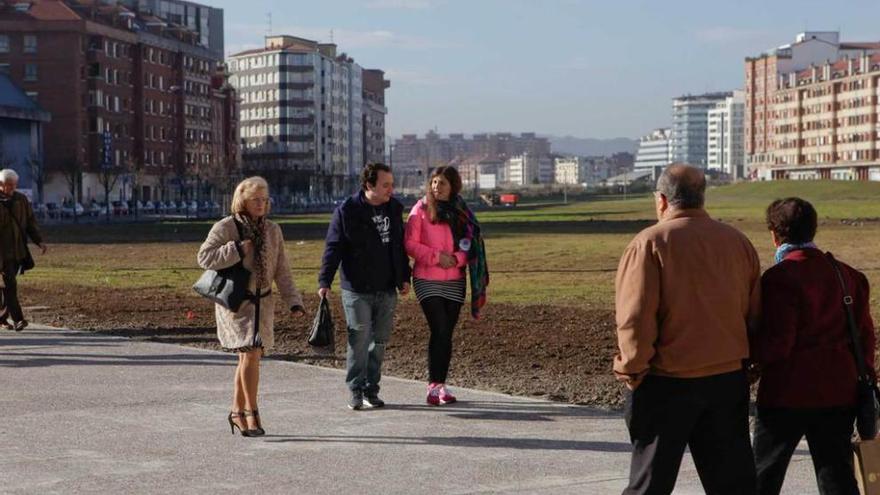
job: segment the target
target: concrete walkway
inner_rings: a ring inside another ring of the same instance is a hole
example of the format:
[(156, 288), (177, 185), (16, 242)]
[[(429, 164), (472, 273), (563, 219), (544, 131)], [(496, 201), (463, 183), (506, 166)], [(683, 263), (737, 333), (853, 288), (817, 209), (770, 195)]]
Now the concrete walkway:
[[(0, 331), (0, 417), (5, 418), (0, 433), (0, 493), (309, 493), (387, 493), (391, 494), (456, 493), (620, 494), (628, 476), (629, 446), (624, 423), (619, 414), (472, 390), (456, 389), (460, 403), (436, 408), (423, 405), (424, 384), (386, 376), (382, 395), (389, 404), (385, 409), (354, 412), (345, 407), (347, 396), (341, 371), (272, 360), (263, 362), (261, 411), (268, 434), (257, 440), (230, 435), (226, 419), (235, 356), (222, 353), (34, 326), (21, 333)], [(784, 493), (817, 493), (808, 452), (801, 447), (792, 462)], [(690, 459), (685, 460), (675, 493), (703, 493)]]

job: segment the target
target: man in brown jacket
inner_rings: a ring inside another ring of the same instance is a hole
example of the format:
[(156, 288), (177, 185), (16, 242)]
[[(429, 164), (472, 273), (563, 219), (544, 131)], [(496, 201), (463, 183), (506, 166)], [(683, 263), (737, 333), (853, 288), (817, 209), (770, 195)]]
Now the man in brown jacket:
[[(42, 239), (30, 202), (24, 194), (16, 191), (19, 177), (13, 169), (3, 169), (0, 173), (0, 207), (3, 217), (0, 221), (0, 257), (5, 285), (4, 298), (9, 313), (0, 316), (0, 325), (19, 331), (23, 330), (28, 324), (24, 317), (18, 298), (16, 276), (33, 266), (27, 245), (29, 237), (41, 250), (44, 255), (47, 249)], [(13, 320), (10, 324), (7, 319), (10, 315)]]
[(704, 209), (705, 177), (699, 169), (681, 164), (670, 165), (659, 178), (655, 198), (658, 223), (640, 232), (627, 247), (621, 259), (616, 277), (616, 318), (619, 352), (613, 363), (615, 376), (628, 387), (625, 416), (633, 447), (629, 485), (623, 494), (672, 493), (685, 447), (689, 447), (705, 491), (714, 494), (751, 494), (755, 492), (755, 472), (748, 428), (748, 382), (742, 362), (749, 357), (747, 330), (757, 319), (760, 306), (760, 271), (758, 255), (749, 240), (740, 231), (710, 218)]

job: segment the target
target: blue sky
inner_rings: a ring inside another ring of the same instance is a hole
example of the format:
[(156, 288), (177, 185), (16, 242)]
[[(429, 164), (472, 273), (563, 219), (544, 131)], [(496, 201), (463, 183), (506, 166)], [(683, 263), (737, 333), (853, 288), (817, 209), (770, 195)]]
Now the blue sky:
[(272, 33), (297, 35), (327, 43), (332, 28), (335, 43), (364, 67), (384, 69), (392, 84), (386, 95), (389, 110), (387, 125), (390, 134), (421, 133), (436, 127), (441, 132), (534, 131), (538, 133), (600, 138), (635, 137), (670, 123), (671, 98), (681, 94), (742, 88), (744, 58), (790, 41), (803, 30), (839, 30), (846, 41), (880, 41), (880, 3), (876, 0), (849, 0), (842, 2), (803, 0), (678, 1), (616, 0), (315, 0), (309, 1), (217, 0), (204, 2), (225, 9), (227, 53), (260, 46), (269, 26), (267, 13), (271, 12)]

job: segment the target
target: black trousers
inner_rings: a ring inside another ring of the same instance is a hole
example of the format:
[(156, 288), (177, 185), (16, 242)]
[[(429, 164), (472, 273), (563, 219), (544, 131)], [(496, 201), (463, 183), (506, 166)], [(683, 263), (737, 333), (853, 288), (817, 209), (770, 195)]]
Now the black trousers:
[(420, 303), (426, 318), (430, 331), (430, 336), (428, 348), (428, 359), (429, 381), (445, 383), (447, 377), (452, 354), (452, 342), (453, 332), (458, 320), (462, 304), (442, 297), (431, 297), (423, 299)]
[(853, 469), (853, 451), (851, 442), (856, 411), (849, 408), (801, 409), (763, 408), (757, 410), (754, 446), (758, 494), (780, 494), (788, 465), (795, 449), (804, 435), (808, 442), (820, 493), (824, 495), (836, 494), (857, 495), (858, 491)]
[(19, 267), (18, 263), (10, 261), (6, 261), (3, 266), (3, 271), (5, 286), (3, 290), (5, 303), (10, 316), (15, 323), (24, 319), (22, 310), (18, 299), (17, 288), (17, 282), (16, 278)]
[(755, 494), (755, 470), (749, 436), (748, 419), (749, 387), (745, 372), (737, 371), (708, 377), (688, 379), (648, 375), (637, 389), (627, 396), (625, 416), (633, 447), (629, 484), (623, 494), (671, 494), (674, 488), (685, 448), (689, 447), (702, 484), (707, 494)]

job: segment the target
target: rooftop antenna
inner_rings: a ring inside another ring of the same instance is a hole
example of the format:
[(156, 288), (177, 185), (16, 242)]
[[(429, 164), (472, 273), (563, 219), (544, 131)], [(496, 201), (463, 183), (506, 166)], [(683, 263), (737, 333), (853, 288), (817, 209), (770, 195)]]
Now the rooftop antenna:
[(333, 44), (334, 42), (334, 31), (331, 27), (329, 35), (330, 39), (330, 43)]
[(272, 15), (271, 10), (269, 13), (268, 11), (266, 15), (267, 19), (267, 33), (268, 35), (272, 35)]

